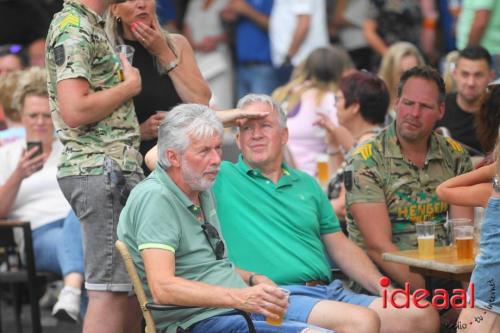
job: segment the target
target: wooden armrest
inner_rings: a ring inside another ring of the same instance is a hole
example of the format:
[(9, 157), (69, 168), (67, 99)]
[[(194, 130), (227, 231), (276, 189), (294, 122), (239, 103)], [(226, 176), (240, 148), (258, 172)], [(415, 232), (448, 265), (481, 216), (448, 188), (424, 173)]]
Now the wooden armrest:
[(16, 220), (0, 219), (0, 227), (19, 227), (26, 226), (24, 225), (31, 223), (27, 221)]

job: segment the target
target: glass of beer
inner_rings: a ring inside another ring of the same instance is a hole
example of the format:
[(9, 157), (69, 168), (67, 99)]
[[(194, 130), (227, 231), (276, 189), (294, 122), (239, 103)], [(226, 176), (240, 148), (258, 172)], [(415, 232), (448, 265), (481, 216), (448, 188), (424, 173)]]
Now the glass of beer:
[(419, 258), (426, 259), (432, 259), (434, 256), (435, 232), (435, 222), (422, 222), (416, 224), (418, 247)]
[(457, 260), (474, 260), (474, 226), (458, 226), (454, 228), (455, 241), (457, 252)]
[[(270, 317), (266, 317), (266, 323), (273, 326), (278, 326), (282, 325), (284, 318), (284, 312), (280, 313), (276, 313), (279, 317), (280, 318), (276, 319)], [(287, 302), (290, 294), (290, 291), (286, 289), (281, 288), (277, 288), (280, 290), (285, 294), (285, 298)]]
[(455, 240), (456, 238), (454, 230), (456, 227), (465, 226), (474, 226), (473, 221), (469, 218), (451, 218), (453, 219), (449, 219), (450, 228), (451, 232), (451, 241), (454, 246), (456, 244)]
[(317, 171), (316, 173), (318, 182), (322, 185), (320, 186), (326, 186), (327, 182), (328, 184), (329, 176), (328, 155), (324, 154), (320, 154), (317, 159)]

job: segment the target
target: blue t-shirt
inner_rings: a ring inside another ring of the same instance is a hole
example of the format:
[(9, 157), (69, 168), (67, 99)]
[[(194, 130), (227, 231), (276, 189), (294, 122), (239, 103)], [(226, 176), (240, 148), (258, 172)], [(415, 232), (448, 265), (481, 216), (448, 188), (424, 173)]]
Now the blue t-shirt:
[[(271, 60), (270, 41), (268, 35), (268, 31), (264, 30), (247, 17), (241, 16), (237, 23), (236, 30), (236, 50), (237, 60), (239, 63), (247, 61), (257, 61), (271, 64)], [(270, 15), (273, 3), (273, 0), (246, 0), (247, 3), (256, 10), (268, 16)]]
[(176, 19), (176, 10), (175, 5), (173, 0), (158, 0), (157, 3), (157, 14), (159, 18), (160, 24), (164, 24), (170, 21), (175, 21)]

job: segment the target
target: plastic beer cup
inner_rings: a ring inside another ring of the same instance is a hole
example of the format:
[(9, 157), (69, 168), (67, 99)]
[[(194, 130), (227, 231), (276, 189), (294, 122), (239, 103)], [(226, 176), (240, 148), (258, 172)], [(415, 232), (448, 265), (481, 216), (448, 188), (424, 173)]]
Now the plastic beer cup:
[(458, 226), (454, 228), (455, 241), (457, 252), (457, 260), (474, 260), (474, 245), (475, 247), (474, 238), (474, 226)]
[(319, 183), (323, 186), (327, 184), (329, 179), (329, 170), (328, 159), (328, 155), (324, 154), (320, 154), (317, 159), (317, 178)]
[(416, 224), (417, 239), (418, 243), (418, 249), (419, 257), (425, 259), (430, 259), (434, 257), (435, 230), (435, 222), (423, 222)]
[[(273, 326), (278, 326), (282, 325), (284, 318), (285, 313), (283, 312), (281, 313), (276, 313), (279, 317), (278, 319), (270, 318), (271, 317), (266, 317), (266, 323)], [(286, 289), (281, 288), (277, 288), (280, 290), (285, 294), (285, 298), (287, 302), (290, 294), (290, 291)]]

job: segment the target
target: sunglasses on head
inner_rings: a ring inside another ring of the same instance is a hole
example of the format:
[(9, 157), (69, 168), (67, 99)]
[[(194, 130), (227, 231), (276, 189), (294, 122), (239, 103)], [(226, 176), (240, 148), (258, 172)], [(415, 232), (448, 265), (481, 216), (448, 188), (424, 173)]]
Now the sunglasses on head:
[(224, 258), (225, 248), (224, 244), (216, 228), (209, 223), (205, 221), (201, 226), (202, 229), (206, 238), (210, 245), (215, 255), (217, 260), (220, 260)]

